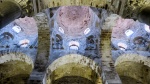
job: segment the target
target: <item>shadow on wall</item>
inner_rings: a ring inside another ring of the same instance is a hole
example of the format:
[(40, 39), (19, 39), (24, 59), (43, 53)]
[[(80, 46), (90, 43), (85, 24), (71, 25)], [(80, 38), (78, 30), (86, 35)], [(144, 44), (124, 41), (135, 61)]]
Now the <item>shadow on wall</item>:
[(139, 14), (139, 20), (144, 23), (145, 23), (150, 26), (150, 6), (144, 8), (142, 8)]

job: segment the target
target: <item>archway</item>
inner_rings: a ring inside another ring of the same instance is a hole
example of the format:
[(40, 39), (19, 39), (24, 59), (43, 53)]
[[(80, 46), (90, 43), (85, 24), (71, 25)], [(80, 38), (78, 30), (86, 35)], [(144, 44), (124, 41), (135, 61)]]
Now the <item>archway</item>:
[(30, 74), (33, 68), (33, 63), (31, 59), (26, 55), (22, 53), (8, 53), (10, 54), (5, 54), (1, 56), (0, 57), (0, 77), (1, 75), (0, 82), (2, 84), (26, 84)]
[(118, 58), (117, 59), (115, 64), (116, 70), (118, 73), (123, 83), (124, 84), (149, 84), (150, 82), (150, 59), (147, 57), (142, 56), (137, 54), (125, 54), (123, 55), (122, 55)]
[(54, 61), (47, 69), (46, 76), (46, 84), (59, 84), (61, 81), (61, 83), (74, 84), (74, 83), (81, 84), (102, 84), (102, 81), (100, 76), (101, 74), (100, 67), (92, 60), (86, 57), (80, 55), (74, 54), (68, 54), (70, 55), (63, 56)]

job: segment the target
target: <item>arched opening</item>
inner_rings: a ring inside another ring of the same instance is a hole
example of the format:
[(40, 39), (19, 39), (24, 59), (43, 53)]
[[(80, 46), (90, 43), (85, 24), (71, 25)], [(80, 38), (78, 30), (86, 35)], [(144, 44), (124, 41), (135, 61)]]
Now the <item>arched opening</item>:
[(7, 32), (5, 32), (1, 34), (0, 37), (0, 44), (2, 45), (13, 40), (14, 38), (14, 37), (11, 33)]
[(115, 66), (116, 70), (118, 73), (123, 83), (124, 84), (149, 84), (150, 82), (150, 59), (146, 57), (138, 55), (139, 54), (125, 54), (121, 56), (116, 60)]
[(148, 50), (149, 44), (148, 46), (147, 42), (145, 38), (141, 36), (138, 36), (133, 39), (134, 49), (140, 51), (144, 51)]
[(97, 38), (92, 35), (90, 35), (90, 36), (86, 38), (86, 50), (96, 50), (97, 44), (96, 46), (97, 42), (96, 43)]
[(60, 35), (56, 34), (56, 42), (62, 42), (63, 39), (62, 38)]
[(3, 56), (0, 56), (0, 74), (1, 78), (0, 79), (0, 83), (5, 84), (27, 84), (27, 81), (33, 68), (33, 63), (31, 59), (26, 55), (21, 53), (12, 53), (8, 54), (4, 54)]
[(70, 55), (63, 56), (54, 61), (48, 68), (46, 74), (47, 72), (46, 76), (47, 80), (46, 81), (47, 84), (61, 84), (59, 83), (68, 84), (102, 84), (102, 81), (100, 75), (100, 67), (96, 65), (94, 61), (86, 57), (80, 55), (74, 54), (68, 54)]
[(142, 8), (139, 14), (139, 18), (141, 22), (146, 23), (148, 25), (150, 25), (150, 6)]
[(56, 34), (55, 38), (52, 38), (52, 48), (55, 49), (64, 49), (63, 46), (63, 38), (58, 34)]

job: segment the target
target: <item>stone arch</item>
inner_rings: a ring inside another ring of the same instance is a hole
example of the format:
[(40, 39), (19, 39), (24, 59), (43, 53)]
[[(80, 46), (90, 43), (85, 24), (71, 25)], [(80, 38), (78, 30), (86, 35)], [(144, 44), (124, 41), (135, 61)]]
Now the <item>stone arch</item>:
[(86, 50), (92, 50), (96, 49), (96, 41), (97, 37), (96, 39), (93, 35), (91, 35), (87, 37), (86, 40)]
[(9, 54), (4, 54), (1, 56), (0, 57), (0, 75), (1, 77), (0, 82), (3, 84), (26, 84), (30, 74), (34, 66), (33, 63), (32, 59), (26, 55), (22, 53), (7, 53)]
[(142, 7), (139, 13), (138, 17), (140, 21), (149, 25), (150, 25), (150, 6), (146, 6)]
[(99, 7), (104, 7), (106, 5), (107, 1), (105, 0), (100, 0), (102, 1), (98, 0), (88, 0), (90, 1), (84, 0), (77, 0), (79, 1), (75, 0), (76, 1), (72, 0), (60, 0), (62, 1), (58, 0), (43, 0), (44, 5), (49, 8), (53, 7), (64, 6), (72, 6), (70, 5), (77, 6), (86, 6)]
[(94, 36), (93, 35), (89, 35), (91, 36), (87, 37), (88, 43), (94, 44), (94, 39), (93, 41)]
[(117, 72), (118, 72), (119, 75), (122, 80), (123, 84), (138, 84), (136, 83), (145, 84), (149, 84), (150, 82), (150, 58), (148, 57), (143, 56), (136, 54), (124, 54), (119, 57), (117, 59), (115, 63), (115, 67)]
[(98, 84), (102, 84), (102, 81), (100, 75), (101, 75), (101, 71), (99, 66), (92, 60), (86, 57), (76, 54), (68, 54), (70, 55), (63, 56), (54, 61), (52, 64), (51, 63), (47, 69), (46, 76), (46, 84), (58, 84), (59, 82), (64, 83), (66, 82), (70, 84), (72, 83), (76, 83), (89, 84), (94, 83)]

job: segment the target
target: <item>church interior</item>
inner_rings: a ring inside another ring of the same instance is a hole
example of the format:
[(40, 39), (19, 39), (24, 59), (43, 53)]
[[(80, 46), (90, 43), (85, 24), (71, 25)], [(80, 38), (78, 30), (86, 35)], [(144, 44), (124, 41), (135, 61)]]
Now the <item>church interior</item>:
[(150, 0), (0, 0), (0, 84), (150, 84)]

